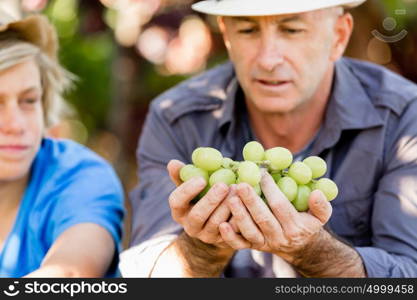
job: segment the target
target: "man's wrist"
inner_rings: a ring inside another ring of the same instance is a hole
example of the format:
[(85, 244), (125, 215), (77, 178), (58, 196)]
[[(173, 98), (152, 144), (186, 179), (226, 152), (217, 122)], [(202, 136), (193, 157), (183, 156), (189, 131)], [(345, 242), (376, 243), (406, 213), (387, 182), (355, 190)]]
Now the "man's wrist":
[(302, 249), (301, 249), (292, 255), (292, 265), (297, 268), (305, 265), (307, 261), (311, 261), (315, 257), (317, 257), (317, 253), (321, 253), (325, 247), (329, 247), (331, 236), (323, 227), (317, 234), (312, 237), (310, 242)]
[(215, 245), (205, 243), (195, 238), (190, 237), (187, 233), (183, 232), (180, 235), (174, 243), (175, 244), (175, 248), (184, 263), (187, 273), (194, 277), (215, 277), (219, 276), (223, 273), (224, 269), (234, 254), (234, 250), (230, 248), (222, 248)]
[(289, 261), (297, 270), (301, 274), (306, 277), (365, 277), (366, 275), (362, 261), (358, 253), (349, 245), (341, 241), (323, 228), (313, 238), (308, 245), (296, 253), (292, 254), (291, 258)]

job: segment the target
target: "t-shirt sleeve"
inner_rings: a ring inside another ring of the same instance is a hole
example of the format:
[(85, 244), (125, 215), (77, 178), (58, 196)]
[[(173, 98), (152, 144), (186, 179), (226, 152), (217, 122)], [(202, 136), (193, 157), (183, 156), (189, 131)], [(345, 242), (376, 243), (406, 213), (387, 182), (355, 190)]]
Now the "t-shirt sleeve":
[(51, 213), (50, 219), (49, 238), (51, 244), (66, 230), (75, 225), (83, 223), (93, 223), (98, 225), (107, 230), (111, 235), (115, 242), (117, 250), (120, 250), (120, 243), (122, 235), (122, 223), (124, 214), (123, 201), (123, 191), (119, 180), (110, 166), (102, 160), (87, 159), (81, 162), (75, 167), (71, 168), (58, 176), (54, 180), (50, 195), (56, 200), (53, 202), (55, 206)]

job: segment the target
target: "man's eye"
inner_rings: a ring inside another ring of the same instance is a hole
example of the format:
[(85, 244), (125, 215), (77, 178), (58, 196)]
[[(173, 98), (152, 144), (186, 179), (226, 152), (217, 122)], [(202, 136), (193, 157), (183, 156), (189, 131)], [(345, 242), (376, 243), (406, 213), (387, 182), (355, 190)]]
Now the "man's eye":
[(243, 34), (250, 34), (255, 32), (257, 30), (254, 28), (247, 28), (249, 29), (244, 29), (238, 30), (238, 33)]
[(288, 34), (298, 34), (303, 32), (306, 30), (301, 29), (287, 28), (283, 28), (282, 31)]

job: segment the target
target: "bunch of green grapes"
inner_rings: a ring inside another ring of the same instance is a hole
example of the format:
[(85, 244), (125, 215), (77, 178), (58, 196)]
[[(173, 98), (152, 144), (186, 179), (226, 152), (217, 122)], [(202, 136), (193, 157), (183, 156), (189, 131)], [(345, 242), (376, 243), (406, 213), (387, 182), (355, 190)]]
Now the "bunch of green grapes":
[(197, 200), (204, 196), (207, 191), (214, 185), (220, 182), (230, 185), (240, 183), (247, 183), (252, 186), (258, 195), (265, 199), (260, 187), (261, 175), (261, 167), (268, 171), (281, 191), (299, 212), (308, 211), (308, 200), (312, 191), (317, 189), (322, 191), (328, 201), (334, 200), (338, 194), (338, 187), (333, 181), (327, 178), (322, 178), (327, 171), (327, 164), (322, 158), (315, 156), (311, 156), (306, 158), (302, 161), (293, 162), (293, 155), (288, 149), (281, 147), (272, 148), (265, 151), (264, 147), (255, 140), (246, 144), (243, 150), (243, 155), (244, 161), (239, 162), (223, 156), (220, 151), (209, 147), (202, 147), (195, 149), (192, 155), (192, 160), (193, 164), (186, 165), (180, 171), (180, 177), (183, 182), (197, 176), (203, 177), (208, 183), (206, 187), (200, 194)]

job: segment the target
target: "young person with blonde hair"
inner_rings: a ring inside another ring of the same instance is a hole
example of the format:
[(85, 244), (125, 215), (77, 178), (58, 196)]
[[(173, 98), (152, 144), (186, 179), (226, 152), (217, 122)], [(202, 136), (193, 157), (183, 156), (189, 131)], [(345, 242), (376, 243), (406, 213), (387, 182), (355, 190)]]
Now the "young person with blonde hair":
[(14, 20), (0, 10), (0, 277), (92, 277), (115, 276), (117, 269), (119, 246), (122, 232), (123, 206), (123, 192), (120, 182), (110, 165), (87, 148), (72, 141), (46, 138), (46, 129), (56, 123), (65, 105), (61, 94), (71, 85), (71, 75), (60, 66), (57, 58), (58, 46), (55, 30), (44, 16), (36, 15), (19, 20)]

